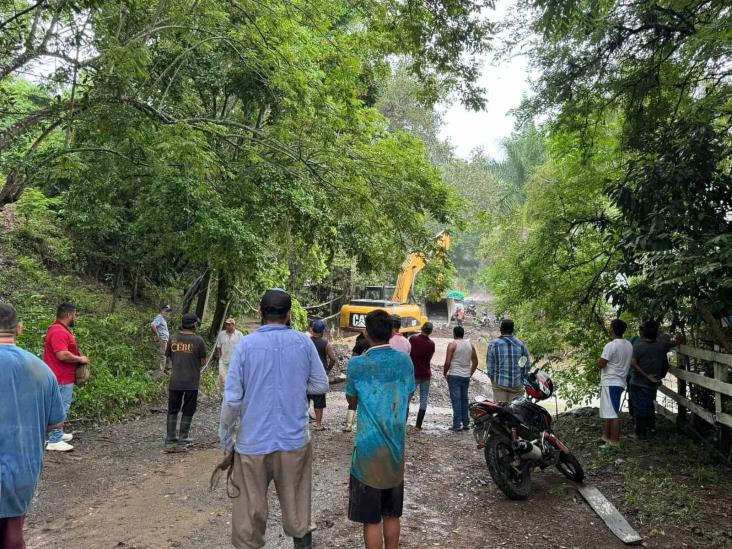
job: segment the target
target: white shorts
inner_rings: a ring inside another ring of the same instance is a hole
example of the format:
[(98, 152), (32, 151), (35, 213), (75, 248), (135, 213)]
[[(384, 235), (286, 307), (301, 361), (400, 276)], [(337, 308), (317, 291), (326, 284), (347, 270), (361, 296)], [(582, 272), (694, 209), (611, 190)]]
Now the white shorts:
[(223, 379), (225, 380), (227, 376), (229, 367), (229, 362), (226, 362), (219, 360), (218, 364), (219, 376)]
[(600, 419), (617, 419), (619, 416), (622, 394), (625, 389), (620, 386), (601, 386), (600, 391)]

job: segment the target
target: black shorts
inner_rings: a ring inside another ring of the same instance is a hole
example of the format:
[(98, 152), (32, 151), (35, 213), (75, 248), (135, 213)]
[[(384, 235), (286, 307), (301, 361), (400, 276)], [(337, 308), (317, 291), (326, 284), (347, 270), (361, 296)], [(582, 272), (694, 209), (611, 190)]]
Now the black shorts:
[(313, 401), (314, 408), (318, 409), (322, 409), (326, 408), (326, 394), (320, 395), (308, 395), (308, 399)]
[(381, 523), (382, 518), (398, 518), (402, 516), (404, 488), (403, 481), (399, 486), (388, 489), (379, 489), (368, 486), (351, 475), (350, 477), (348, 517), (351, 521), (369, 524)]

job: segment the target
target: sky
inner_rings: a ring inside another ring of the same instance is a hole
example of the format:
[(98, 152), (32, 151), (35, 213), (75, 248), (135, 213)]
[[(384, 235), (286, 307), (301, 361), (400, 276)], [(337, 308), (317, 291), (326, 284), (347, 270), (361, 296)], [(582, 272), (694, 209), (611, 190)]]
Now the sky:
[[(514, 117), (509, 114), (510, 110), (518, 107), (524, 95), (529, 95), (528, 74), (528, 58), (524, 56), (517, 56), (509, 60), (504, 60), (498, 65), (492, 64), (491, 56), (485, 56), (483, 60), (482, 75), (479, 83), (487, 90), (488, 103), (485, 111), (479, 112), (468, 111), (458, 102), (450, 106), (444, 113), (444, 123), (440, 137), (447, 139), (452, 143), (458, 156), (467, 159), (473, 149), (481, 147), (491, 156), (495, 158), (502, 157), (499, 145), (501, 139), (509, 135), (514, 130)], [(496, 9), (489, 17), (493, 20), (501, 20), (514, 5), (514, 1), (498, 1)]]

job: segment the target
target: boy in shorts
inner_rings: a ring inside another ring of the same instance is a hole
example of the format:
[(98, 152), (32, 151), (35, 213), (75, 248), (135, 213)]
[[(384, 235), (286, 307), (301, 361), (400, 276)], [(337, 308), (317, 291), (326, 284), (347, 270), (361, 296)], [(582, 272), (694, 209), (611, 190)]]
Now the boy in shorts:
[(626, 385), (626, 380), (633, 354), (633, 346), (629, 341), (624, 339), (623, 335), (627, 328), (627, 324), (620, 319), (616, 319), (611, 322), (611, 331), (612, 341), (606, 344), (598, 363), (601, 373), (600, 402), (600, 417), (605, 420), (603, 430), (602, 440), (605, 447), (618, 446), (620, 437), (620, 422), (619, 418), (621, 397)]
[(363, 354), (350, 359), (347, 373), (346, 396), (350, 406), (358, 405), (358, 429), (354, 444), (350, 477), (348, 517), (351, 521), (363, 523), (364, 541), (367, 549), (385, 547), (389, 549), (398, 548), (404, 489), (404, 454), (406, 425), (405, 421), (410, 395), (415, 391), (414, 368), (408, 354), (395, 350), (389, 344), (392, 328), (390, 315), (382, 310), (374, 310), (366, 316), (366, 337), (371, 347)]

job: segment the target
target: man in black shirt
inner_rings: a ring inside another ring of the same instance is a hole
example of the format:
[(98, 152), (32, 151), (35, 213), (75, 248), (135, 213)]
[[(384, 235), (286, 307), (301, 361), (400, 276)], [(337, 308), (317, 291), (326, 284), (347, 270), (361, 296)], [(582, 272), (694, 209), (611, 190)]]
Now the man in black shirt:
[[(332, 345), (328, 342), (324, 335), (327, 325), (325, 321), (321, 320), (316, 320), (310, 325), (311, 333), (311, 340), (315, 346), (326, 373), (330, 372), (337, 362), (337, 357)], [(308, 395), (308, 399), (313, 401), (316, 420), (315, 431), (322, 431), (326, 429), (322, 424), (323, 414), (326, 404), (326, 394), (320, 395)]]
[(646, 438), (655, 432), (655, 404), (658, 387), (668, 372), (669, 366), (667, 354), (672, 348), (680, 343), (680, 339), (661, 341), (658, 336), (659, 324), (654, 321), (646, 321), (640, 330), (641, 339), (634, 347), (631, 362), (630, 391), (636, 428), (636, 435), (640, 438)]
[[(185, 445), (190, 444), (189, 433), (192, 417), (196, 411), (201, 369), (206, 362), (206, 346), (204, 340), (194, 332), (199, 321), (196, 315), (188, 313), (183, 316), (181, 330), (170, 338), (165, 355), (170, 358), (172, 366), (169, 387), (169, 394), (166, 444), (178, 443)], [(182, 410), (179, 435), (176, 432), (178, 413)]]

